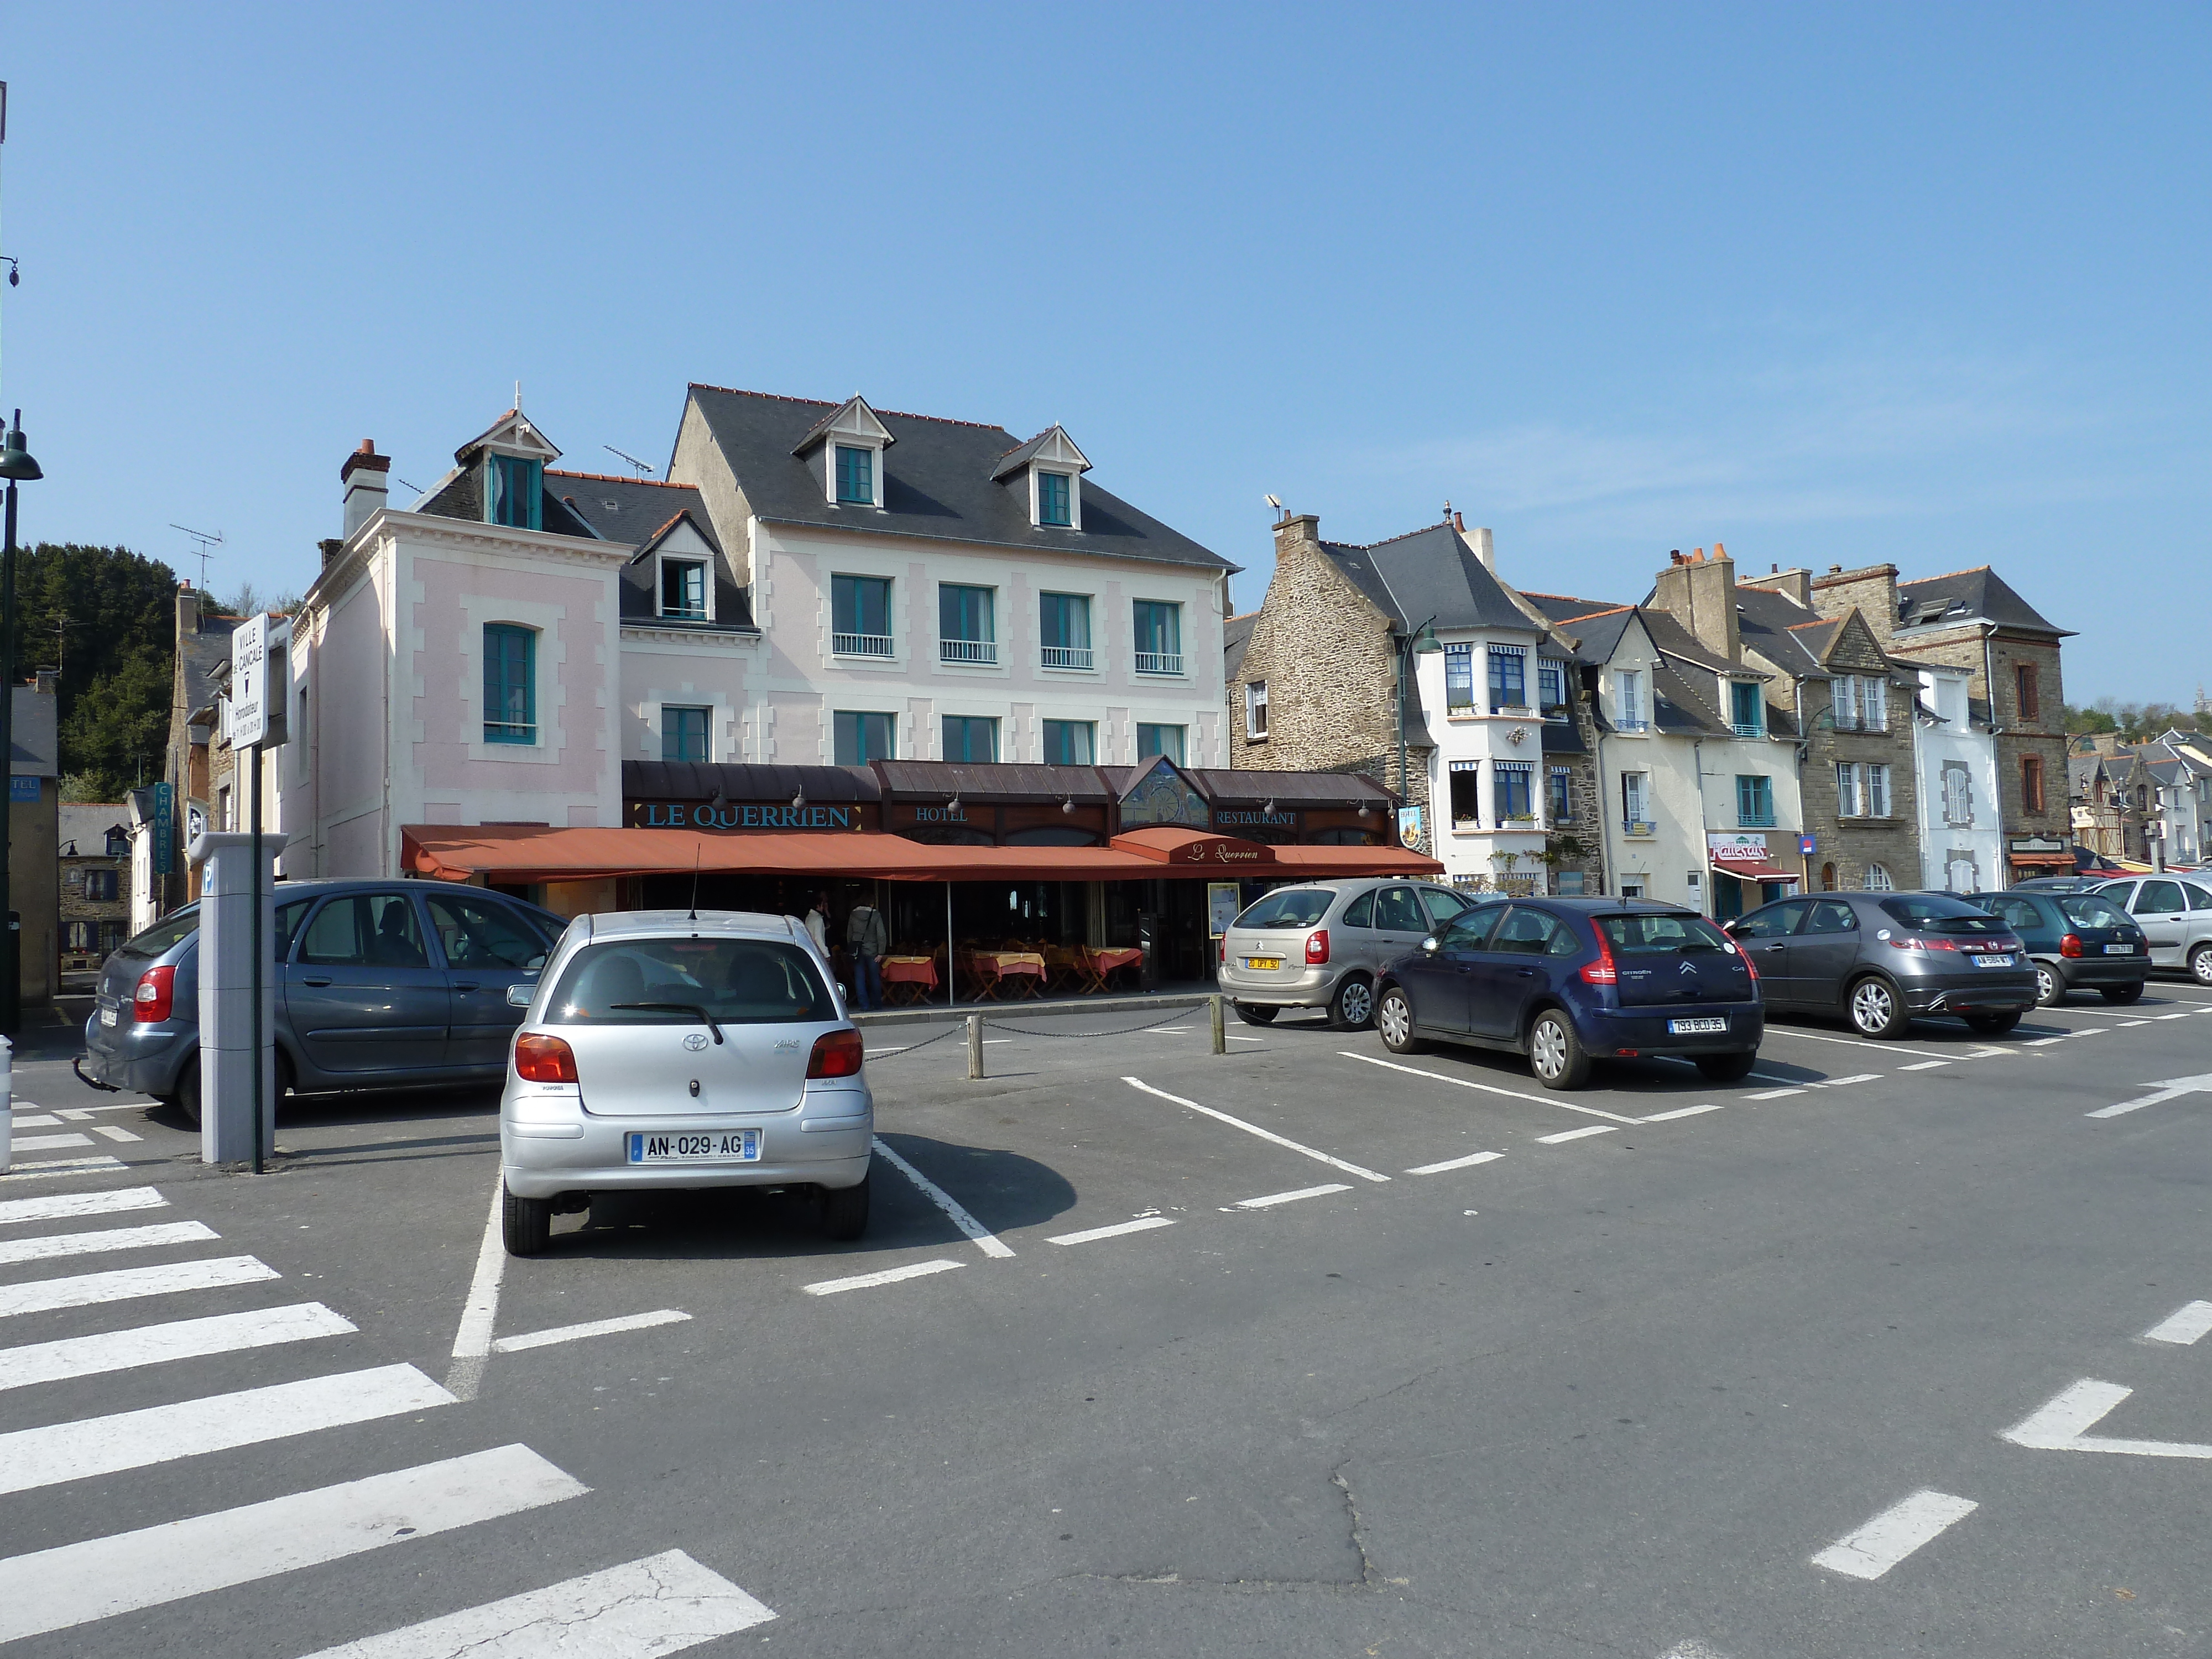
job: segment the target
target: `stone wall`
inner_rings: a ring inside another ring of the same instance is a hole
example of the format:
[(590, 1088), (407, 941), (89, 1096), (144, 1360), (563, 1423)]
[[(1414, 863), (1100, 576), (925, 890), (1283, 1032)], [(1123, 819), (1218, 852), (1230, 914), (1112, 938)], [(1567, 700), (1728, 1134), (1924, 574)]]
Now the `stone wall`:
[[(1987, 708), (1995, 724), (2002, 830), (2008, 839), (2034, 836), (2067, 841), (2071, 835), (2067, 769), (2068, 741), (2062, 725), (2063, 693), (2059, 641), (2043, 636), (1999, 629), (1987, 640), (1986, 661), (1982, 629), (1968, 628), (1938, 631), (1898, 643), (1893, 648), (1901, 656), (1948, 663), (1971, 671), (1970, 697)], [(2039, 671), (2039, 711), (2033, 719), (2021, 714), (2017, 692), (2017, 666), (2030, 663)], [(2032, 757), (2042, 763), (2043, 800), (2041, 811), (2030, 811), (2024, 798), (2024, 761)]]
[[(1808, 887), (1863, 890), (1869, 864), (1881, 863), (1897, 888), (1916, 888), (1923, 883), (1917, 781), (1912, 725), (1915, 683), (1893, 667), (1867, 615), (1853, 607), (1824, 664), (1834, 674), (1881, 678), (1887, 684), (1886, 724), (1881, 731), (1840, 729), (1834, 720), (1834, 683), (1809, 682), (1803, 687), (1805, 756), (1802, 782), (1806, 831), (1816, 836), (1816, 850), (1808, 863)], [(1837, 767), (1842, 763), (1887, 765), (1890, 772), (1889, 812), (1881, 818), (1841, 816)]]

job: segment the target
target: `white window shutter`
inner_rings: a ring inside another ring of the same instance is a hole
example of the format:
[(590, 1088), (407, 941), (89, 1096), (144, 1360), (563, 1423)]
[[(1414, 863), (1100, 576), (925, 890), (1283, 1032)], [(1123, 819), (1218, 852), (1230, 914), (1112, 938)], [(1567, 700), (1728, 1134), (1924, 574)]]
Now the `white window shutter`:
[(1884, 730), (1887, 725), (1887, 683), (1881, 677), (1869, 677), (1864, 681), (1863, 692), (1864, 725), (1869, 730)]

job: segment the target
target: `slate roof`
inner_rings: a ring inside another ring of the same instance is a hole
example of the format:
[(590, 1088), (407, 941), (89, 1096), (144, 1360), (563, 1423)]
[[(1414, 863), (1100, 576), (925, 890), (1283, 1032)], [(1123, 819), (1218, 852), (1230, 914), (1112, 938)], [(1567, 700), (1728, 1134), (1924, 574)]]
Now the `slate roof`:
[(198, 632), (183, 635), (179, 647), (179, 665), (183, 678), (181, 702), (186, 718), (213, 704), (217, 695), (215, 677), (218, 670), (227, 670), (232, 657), (231, 635), (246, 619), (204, 611), (198, 614)]
[(1987, 566), (1899, 584), (1899, 629), (1907, 632), (1922, 628), (1954, 627), (1977, 621), (2057, 637), (2073, 637), (2073, 630), (2061, 629), (2044, 617)]
[(1225, 682), (1233, 686), (1239, 676), (1242, 662), (1261, 613), (1256, 611), (1232, 616), (1224, 620), (1224, 627)]
[(1584, 599), (1531, 592), (1519, 589), (1522, 599), (1530, 602), (1547, 617), (1556, 623), (1593, 615), (1603, 611), (1624, 608), (1616, 601)]
[(1828, 678), (1822, 659), (1842, 627), (1842, 619), (1824, 617), (1799, 605), (1784, 594), (1741, 584), (1737, 587), (1740, 634), (1747, 649), (1755, 649), (1784, 672), (1801, 678)]
[(1655, 728), (1661, 732), (1689, 736), (1733, 737), (1733, 730), (1672, 661), (1662, 661), (1653, 675)]
[(1668, 656), (1716, 673), (1746, 672), (1747, 665), (1732, 661), (1705, 645), (1669, 612), (1647, 609), (1642, 615), (1656, 645)]
[[(719, 634), (756, 631), (746, 591), (737, 584), (724, 557), (700, 492), (694, 487), (629, 477), (549, 470), (544, 474), (549, 505), (556, 501), (580, 521), (579, 532), (612, 542), (637, 544), (639, 551), (620, 573), (619, 615), (623, 621), (684, 631)], [(651, 548), (659, 537), (685, 518), (713, 553), (715, 591), (714, 623), (687, 622), (659, 616)]]
[(65, 803), (59, 805), (58, 843), (64, 857), (70, 855), (68, 850), (74, 842), (78, 857), (106, 857), (106, 837), (111, 829), (129, 835), (129, 816), (125, 806), (119, 803)]
[(755, 514), (774, 523), (1117, 557), (1226, 571), (1240, 568), (1085, 478), (1081, 489), (1081, 530), (1034, 526), (1030, 522), (1027, 491), (1018, 483), (993, 483), (992, 472), (1023, 441), (1000, 427), (880, 410), (873, 412), (896, 441), (883, 454), (883, 509), (831, 504), (810, 460), (791, 453), (803, 436), (841, 404), (694, 384), (688, 391)]
[(1439, 523), (1370, 546), (1324, 542), (1322, 548), (1333, 564), (1401, 629), (1417, 628), (1433, 617), (1436, 628), (1449, 629), (1483, 628), (1540, 633), (1452, 525)]

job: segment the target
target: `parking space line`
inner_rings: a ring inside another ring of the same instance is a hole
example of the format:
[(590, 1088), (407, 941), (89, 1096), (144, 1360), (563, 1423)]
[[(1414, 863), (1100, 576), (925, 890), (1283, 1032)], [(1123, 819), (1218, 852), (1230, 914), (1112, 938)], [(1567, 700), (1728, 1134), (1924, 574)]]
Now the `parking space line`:
[(1771, 1023), (1764, 1029), (1766, 1036), (1779, 1036), (1911, 1054), (1924, 1054), (1924, 1049), (1875, 1042), (1855, 1037), (1847, 1038), (1802, 1031), (1793, 1027), (1778, 1026)]
[(1174, 1225), (1173, 1218), (1153, 1216), (1139, 1218), (1129, 1221), (1048, 1237), (1048, 1242), (1060, 1246), (1069, 1246)]
[(502, 1233), (504, 1188), (503, 1168), (495, 1172), (489, 1213), (471, 1280), (456, 1332), (446, 1387), (463, 1402), (474, 1398), (490, 1352), (506, 1257)]
[(1721, 1103), (1705, 1103), (1673, 1109), (1649, 1115), (1639, 1121), (1644, 1123), (1658, 1123), (1684, 1118), (1722, 1109)]
[(2154, 1017), (2160, 1020), (2169, 1020), (2190, 1018), (2196, 1010), (2187, 1010), (2178, 1012)]
[[(2066, 1041), (2066, 1035), (2062, 1035), (2030, 1040), (2021, 1047), (2039, 1047), (2050, 1046)], [(1900, 1069), (1910, 1070), (1923, 1069), (1919, 1066), (1907, 1066)]]
[(1412, 1168), (1405, 1172), (1410, 1175), (1427, 1175), (1443, 1173), (1484, 1164), (1501, 1158), (1503, 1154), (1494, 1152), (1482, 1152), (1460, 1158)]
[(2141, 1340), (2183, 1346), (2194, 1344), (2212, 1330), (2212, 1302), (2197, 1300), (2187, 1304), (2143, 1334)]
[(1903, 1072), (1919, 1072), (1947, 1066), (1954, 1062), (1943, 1060), (1927, 1060), (1906, 1065), (1898, 1068)]
[(2021, 1422), (1999, 1436), (2008, 1442), (2030, 1449), (2212, 1461), (2212, 1445), (2095, 1436), (2085, 1432), (2133, 1395), (2132, 1389), (2086, 1377), (2070, 1385)]
[(1223, 1207), (1246, 1210), (1256, 1210), (1319, 1196), (1352, 1190), (1347, 1183), (1330, 1183), (1323, 1185), (1271, 1194), (1238, 1201), (1235, 1206)]
[(1872, 1582), (1979, 1507), (1976, 1501), (1923, 1488), (1811, 1558), (1813, 1564), (1852, 1577)]
[(1817, 1080), (1808, 1085), (1813, 1087), (1831, 1088), (1849, 1085), (1872, 1080), (1878, 1080), (1884, 1074), (1875, 1073), (1861, 1073)]
[(1342, 1057), (1455, 1085), (1603, 1118), (1620, 1123), (1633, 1123), (1639, 1120), (1559, 1099), (1500, 1087), (1347, 1051), (1338, 1051)]
[(1325, 1164), (1376, 1183), (1387, 1182), (1390, 1177), (1304, 1145), (1222, 1111), (1170, 1094), (1130, 1075), (1121, 1080), (1139, 1091), (1200, 1113)]
[(1537, 1137), (1538, 1144), (1553, 1145), (1616, 1131), (1611, 1125), (1593, 1125)]
[(0, 1243), (0, 1264), (47, 1260), (76, 1255), (201, 1242), (218, 1238), (218, 1235), (203, 1222), (190, 1221), (13, 1239)]
[(684, 1311), (669, 1309), (540, 1330), (495, 1340), (493, 1352), (504, 1354), (599, 1336), (690, 1321), (692, 1316)]
[(963, 1263), (948, 1259), (937, 1259), (899, 1267), (807, 1285), (803, 1287), (806, 1294), (821, 1297), (858, 1289), (875, 1287), (959, 1268)]
[(1808, 1091), (1802, 1085), (1747, 1094), (1744, 1098), (1753, 1101), (1766, 1101), (1795, 1096)]
[(50, 1195), (42, 1197), (0, 1201), (0, 1224), (47, 1220), (148, 1208), (166, 1207), (168, 1201), (153, 1187), (139, 1187), (82, 1194)]
[(2123, 1022), (2120, 1027), (2116, 1029), (2125, 1029), (2129, 1027), (2146, 1024), (2152, 1022), (2145, 1018), (2131, 1018)]
[(903, 1173), (986, 1256), (1000, 1259), (1011, 1258), (1015, 1253), (948, 1194), (877, 1137), (872, 1142), (874, 1151)]

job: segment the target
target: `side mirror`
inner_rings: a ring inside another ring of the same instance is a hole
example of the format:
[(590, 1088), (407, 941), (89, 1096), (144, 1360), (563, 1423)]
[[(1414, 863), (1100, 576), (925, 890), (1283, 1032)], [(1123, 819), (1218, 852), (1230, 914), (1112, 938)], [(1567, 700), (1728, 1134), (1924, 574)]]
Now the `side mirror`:
[(1438, 936), (1432, 934), (1424, 939), (1420, 947), (1424, 951), (1432, 953), (1441, 950), (1441, 942)]
[(538, 988), (533, 983), (518, 982), (510, 985), (507, 991), (507, 1003), (512, 1007), (528, 1008)]
[(528, 959), (524, 965), (526, 971), (535, 974), (542, 971), (547, 960), (545, 953), (541, 952)]

